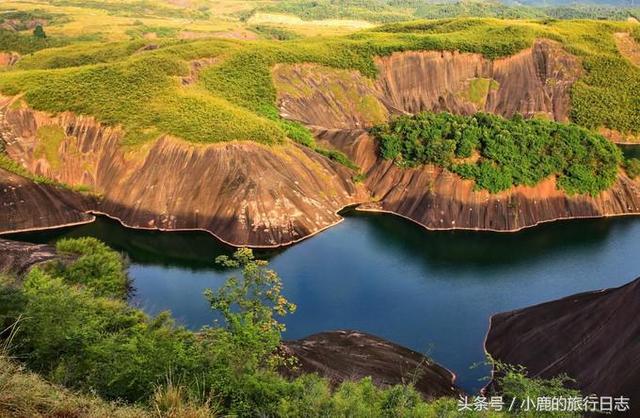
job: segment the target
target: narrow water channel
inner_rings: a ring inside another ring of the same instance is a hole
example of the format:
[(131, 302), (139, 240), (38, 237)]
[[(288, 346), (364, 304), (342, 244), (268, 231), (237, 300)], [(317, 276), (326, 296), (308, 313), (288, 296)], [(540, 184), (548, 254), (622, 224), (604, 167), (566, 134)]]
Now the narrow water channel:
[[(471, 366), (484, 360), (483, 342), (491, 314), (522, 307), (580, 292), (625, 284), (640, 275), (640, 217), (557, 222), (516, 233), (429, 232), (406, 220), (390, 215), (363, 214), (351, 212), (341, 224), (285, 250), (261, 254), (283, 278), (286, 295), (299, 306), (297, 312), (286, 320), (286, 338), (295, 339), (320, 331), (339, 329), (356, 329), (369, 332), (427, 354), (456, 373), (458, 384), (469, 392), (481, 387), (489, 368)], [(63, 236), (95, 236), (128, 255), (131, 261), (130, 272), (136, 290), (130, 301), (152, 314), (169, 309), (180, 322), (193, 329), (212, 322), (213, 316), (202, 294), (205, 289), (218, 287), (231, 272), (217, 269), (213, 264), (214, 256), (231, 252), (206, 233), (166, 233), (129, 230), (108, 219), (100, 218), (95, 223), (61, 230), (24, 234), (13, 237), (34, 242), (51, 242)]]

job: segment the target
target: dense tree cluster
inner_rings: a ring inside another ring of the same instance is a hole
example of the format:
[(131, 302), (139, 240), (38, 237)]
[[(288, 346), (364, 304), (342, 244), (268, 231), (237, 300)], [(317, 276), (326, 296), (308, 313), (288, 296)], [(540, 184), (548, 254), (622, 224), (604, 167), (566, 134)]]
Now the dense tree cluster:
[(400, 116), (388, 124), (374, 127), (371, 132), (379, 139), (381, 157), (394, 160), (401, 166), (408, 167), (424, 164), (434, 164), (442, 166), (465, 178), (474, 180), (478, 188), (495, 193), (519, 185), (533, 185), (550, 176), (556, 176), (559, 188), (570, 194), (586, 194), (595, 195), (611, 186), (615, 179), (623, 157), (618, 148), (603, 137), (590, 131), (572, 124), (562, 124), (546, 120), (536, 119), (527, 120), (518, 115), (512, 119), (481, 113), (470, 116), (462, 116), (445, 113), (423, 113), (412, 116)]

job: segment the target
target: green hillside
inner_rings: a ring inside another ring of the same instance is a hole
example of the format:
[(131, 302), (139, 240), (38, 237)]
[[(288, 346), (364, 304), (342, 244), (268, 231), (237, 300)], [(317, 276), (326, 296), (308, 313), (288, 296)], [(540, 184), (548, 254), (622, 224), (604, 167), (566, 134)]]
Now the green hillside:
[[(370, 78), (377, 76), (372, 57), (402, 50), (455, 50), (481, 53), (490, 58), (508, 56), (530, 46), (534, 39), (542, 37), (557, 40), (570, 52), (582, 58), (586, 72), (574, 88), (572, 96), (572, 121), (589, 129), (603, 126), (625, 132), (634, 132), (640, 125), (640, 105), (635, 98), (640, 85), (640, 70), (619, 56), (612, 33), (631, 30), (631, 24), (589, 21), (511, 21), (487, 19), (454, 19), (390, 25), (348, 36), (281, 41), (177, 40), (116, 42), (98, 45), (86, 41), (59, 48), (50, 48), (25, 56), (16, 67), (0, 74), (0, 91), (7, 95), (24, 94), (24, 100), (33, 108), (55, 112), (67, 110), (96, 116), (103, 123), (124, 125), (128, 133), (126, 142), (139, 143), (166, 133), (194, 142), (206, 143), (233, 140), (250, 140), (266, 143), (281, 143), (287, 136), (299, 139), (299, 130), (279, 119), (275, 105), (275, 91), (269, 69), (277, 63), (311, 62), (338, 68), (357, 69)], [(179, 78), (189, 76), (189, 60), (214, 57), (218, 63), (205, 68), (193, 85), (183, 86)], [(147, 50), (144, 46), (152, 43), (158, 48)]]

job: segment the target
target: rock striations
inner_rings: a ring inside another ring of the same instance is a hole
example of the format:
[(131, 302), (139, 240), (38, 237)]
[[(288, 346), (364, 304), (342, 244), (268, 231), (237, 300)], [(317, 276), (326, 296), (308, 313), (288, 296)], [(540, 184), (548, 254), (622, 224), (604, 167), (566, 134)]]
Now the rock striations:
[(640, 310), (640, 278), (622, 287), (578, 294), (554, 301), (493, 316), (485, 345), (486, 351), (494, 358), (503, 362), (525, 366), (531, 376), (549, 378), (563, 373), (576, 380), (574, 386), (586, 394), (595, 394), (599, 396), (625, 396), (636, 400), (640, 395), (640, 338), (640, 324), (637, 320)]
[[(91, 220), (90, 212), (104, 213), (131, 227), (170, 230), (206, 230), (229, 244), (268, 247), (291, 244), (341, 221), (337, 212), (349, 205), (362, 204), (361, 209), (396, 213), (431, 229), (468, 229), (512, 231), (557, 219), (633, 214), (640, 213), (640, 188), (622, 172), (612, 188), (596, 197), (568, 196), (556, 189), (554, 178), (533, 187), (519, 187), (497, 194), (474, 190), (473, 183), (437, 167), (402, 169), (378, 157), (376, 144), (365, 129), (395, 114), (445, 110), (456, 113), (491, 112), (506, 116), (521, 113), (528, 117), (544, 117), (566, 122), (569, 116), (569, 90), (582, 71), (580, 62), (553, 42), (539, 39), (532, 47), (513, 56), (491, 62), (480, 55), (455, 52), (401, 52), (375, 59), (380, 75), (374, 80), (354, 71), (332, 69), (310, 64), (278, 65), (272, 70), (282, 116), (302, 122), (311, 128), (322, 145), (345, 151), (367, 176), (363, 184), (353, 181), (354, 172), (304, 147), (292, 143), (268, 147), (250, 141), (197, 145), (166, 136), (135, 148), (122, 146), (123, 133), (119, 128), (104, 126), (89, 117), (66, 113), (51, 115), (19, 106), (14, 98), (0, 98), (0, 129), (6, 154), (29, 171), (72, 186), (85, 186), (101, 198), (92, 200), (58, 188), (37, 185), (1, 170), (0, 180), (11, 192), (0, 193), (0, 232), (57, 226)], [(22, 194), (13, 192), (19, 183)]]
[[(163, 137), (134, 151), (129, 151), (119, 145), (123, 133), (118, 129), (102, 126), (93, 119), (66, 113), (54, 116), (28, 109), (11, 109), (4, 107), (5, 124), (12, 137), (4, 142), (7, 155), (31, 172), (70, 185), (84, 185), (102, 197), (91, 206), (73, 205), (64, 209), (74, 214), (68, 218), (57, 220), (52, 213), (48, 221), (39, 223), (32, 216), (32, 212), (22, 211), (23, 217), (14, 216), (11, 222), (0, 222), (0, 230), (8, 231), (66, 224), (88, 217), (73, 211), (79, 207), (89, 211), (105, 213), (131, 227), (173, 230), (199, 229), (209, 231), (225, 242), (235, 245), (274, 246), (292, 243), (332, 225), (342, 219), (336, 214), (343, 207), (367, 199), (363, 187), (355, 184), (350, 170), (304, 147), (293, 144), (269, 147), (252, 142), (236, 142), (197, 146), (169, 137)], [(53, 140), (39, 137), (42, 127), (59, 127), (60, 133), (52, 156), (42, 142)], [(42, 211), (52, 211), (63, 204), (32, 196)], [(15, 205), (26, 198), (0, 196), (1, 205)], [(0, 181), (16, 181), (15, 176), (0, 172)]]
[(369, 80), (356, 71), (334, 70), (308, 64), (279, 66), (274, 69), (274, 78), (280, 92), (278, 102), (283, 116), (300, 121), (311, 127), (322, 144), (344, 151), (361, 167), (366, 177), (365, 183), (372, 197), (372, 202), (359, 206), (363, 210), (391, 212), (412, 220), (429, 229), (468, 229), (502, 231), (514, 231), (544, 222), (561, 219), (608, 216), (640, 213), (640, 186), (621, 172), (614, 186), (594, 198), (587, 196), (568, 196), (556, 188), (555, 179), (550, 178), (533, 187), (518, 187), (496, 194), (474, 189), (474, 184), (438, 167), (428, 166), (410, 169), (400, 168), (378, 156), (376, 141), (367, 134), (366, 127), (386, 120), (394, 114), (428, 111), (447, 111), (460, 114), (471, 114), (478, 111), (490, 112), (508, 117), (518, 113), (528, 117), (545, 117), (559, 121), (568, 121), (571, 87), (581, 72), (580, 62), (551, 41), (537, 40), (531, 48), (511, 57), (490, 62), (480, 55), (454, 52), (403, 52), (377, 59), (379, 75), (378, 80)]

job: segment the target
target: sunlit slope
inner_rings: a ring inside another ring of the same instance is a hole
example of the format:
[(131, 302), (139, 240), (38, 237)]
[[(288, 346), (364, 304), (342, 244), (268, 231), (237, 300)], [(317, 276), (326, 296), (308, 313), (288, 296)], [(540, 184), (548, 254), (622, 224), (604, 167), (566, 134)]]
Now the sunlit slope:
[(99, 121), (125, 127), (128, 143), (141, 143), (165, 133), (193, 142), (204, 143), (232, 140), (250, 140), (266, 143), (278, 143), (289, 137), (303, 142), (311, 139), (302, 127), (281, 120), (275, 105), (276, 92), (270, 70), (275, 64), (311, 62), (342, 69), (356, 69), (366, 76), (375, 78), (377, 70), (372, 58), (404, 50), (456, 50), (481, 53), (489, 58), (506, 57), (531, 46), (535, 38), (548, 38), (559, 42), (569, 52), (580, 58), (586, 71), (573, 88), (571, 118), (574, 123), (590, 128), (606, 127), (624, 132), (636, 132), (640, 126), (640, 106), (636, 94), (640, 89), (640, 70), (619, 54), (614, 38), (615, 33), (637, 30), (633, 24), (589, 21), (557, 21), (549, 23), (484, 19), (456, 19), (391, 25), (343, 37), (315, 38), (286, 41), (187, 40), (146, 40), (105, 43), (78, 42), (62, 47), (45, 49), (23, 57), (16, 66), (0, 74), (0, 92), (5, 95), (22, 95), (24, 104), (34, 108), (53, 112), (68, 111), (96, 116)]

